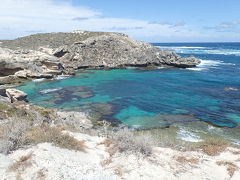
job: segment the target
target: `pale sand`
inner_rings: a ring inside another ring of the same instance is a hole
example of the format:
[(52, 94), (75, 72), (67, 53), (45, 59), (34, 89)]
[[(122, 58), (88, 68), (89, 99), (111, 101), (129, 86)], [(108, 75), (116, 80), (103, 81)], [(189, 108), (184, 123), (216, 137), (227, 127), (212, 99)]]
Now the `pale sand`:
[[(18, 150), (7, 156), (3, 155), (0, 155), (0, 180), (15, 180), (18, 174), (19, 174), (18, 178), (25, 180), (43, 179), (48, 180), (108, 180), (116, 179), (139, 180), (189, 180), (225, 180), (229, 179), (236, 180), (240, 180), (240, 155), (232, 152), (239, 152), (239, 149), (229, 148), (224, 152), (217, 156), (209, 156), (201, 152), (183, 152), (167, 148), (155, 147), (151, 156), (146, 158), (133, 155), (128, 155), (117, 153), (112, 157), (106, 152), (107, 148), (100, 142), (103, 142), (104, 138), (78, 133), (70, 133), (76, 138), (80, 140), (85, 140), (87, 148), (85, 152), (78, 152), (70, 150), (58, 148), (48, 143), (44, 143), (25, 149)], [(10, 171), (9, 167), (23, 156), (31, 154), (33, 155), (28, 160), (24, 168), (19, 168), (19, 171)], [(233, 163), (238, 168), (232, 177), (229, 176), (226, 165), (218, 165), (219, 160)], [(180, 162), (176, 160), (179, 157), (184, 157), (188, 159), (195, 158), (193, 162), (184, 161)], [(110, 163), (103, 165), (104, 160), (111, 160)]]

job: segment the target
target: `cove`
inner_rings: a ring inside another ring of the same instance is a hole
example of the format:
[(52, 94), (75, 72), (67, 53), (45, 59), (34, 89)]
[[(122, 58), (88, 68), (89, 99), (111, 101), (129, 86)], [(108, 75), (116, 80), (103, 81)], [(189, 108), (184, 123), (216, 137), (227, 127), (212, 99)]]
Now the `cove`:
[[(119, 69), (117, 70), (89, 70), (81, 71), (75, 76), (64, 79), (56, 79), (37, 82), (35, 81), (28, 82), (18, 88), (28, 94), (28, 100), (34, 104), (45, 107), (58, 108), (66, 110), (78, 110), (98, 116), (101, 120), (118, 121), (132, 128), (140, 129), (161, 128), (167, 127), (175, 123), (186, 122), (204, 121), (218, 127), (238, 127), (239, 123), (239, 113), (240, 101), (235, 97), (240, 97), (240, 91), (228, 91), (225, 87), (232, 86), (237, 86), (234, 81), (229, 82), (222, 78), (216, 72), (200, 71), (196, 71), (185, 69), (158, 69), (152, 70), (130, 69)], [(226, 76), (224, 78), (231, 78)]]

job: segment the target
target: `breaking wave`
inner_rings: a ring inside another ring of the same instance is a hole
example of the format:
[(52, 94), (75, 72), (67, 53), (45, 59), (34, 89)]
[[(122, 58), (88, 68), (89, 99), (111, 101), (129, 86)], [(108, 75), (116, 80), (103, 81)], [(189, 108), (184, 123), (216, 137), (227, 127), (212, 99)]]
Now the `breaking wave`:
[(231, 63), (226, 63), (222, 61), (216, 60), (201, 60), (201, 63), (197, 66), (194, 68), (188, 68), (189, 70), (200, 71), (209, 70), (211, 68), (216, 68), (220, 66), (235, 66), (235, 64)]
[(240, 56), (240, 50), (236, 49), (215, 49), (207, 47), (200, 47), (182, 46), (177, 46), (173, 47), (169, 46), (156, 46), (159, 48), (163, 50), (170, 50), (176, 52), (174, 53), (179, 53), (196, 54), (208, 54), (225, 55), (231, 55)]

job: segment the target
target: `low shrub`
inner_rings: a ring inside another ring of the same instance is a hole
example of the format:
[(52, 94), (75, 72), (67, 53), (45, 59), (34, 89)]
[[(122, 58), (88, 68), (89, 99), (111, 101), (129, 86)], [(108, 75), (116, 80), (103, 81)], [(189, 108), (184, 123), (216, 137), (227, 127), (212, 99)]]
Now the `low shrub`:
[(219, 161), (218, 160), (217, 165), (222, 166), (226, 166), (227, 168), (228, 173), (231, 178), (234, 174), (235, 172), (235, 171), (239, 170), (239, 167), (231, 162), (223, 161)]
[(118, 151), (122, 153), (130, 154), (134, 153), (135, 154), (141, 154), (145, 156), (150, 156), (152, 153), (152, 146), (155, 144), (152, 136), (147, 134), (137, 134), (133, 132), (128, 129), (124, 129), (114, 133), (113, 135), (114, 143), (115, 149), (116, 147)]
[(27, 133), (27, 142), (32, 144), (33, 142), (34, 144), (46, 142), (52, 143), (57, 146), (63, 148), (72, 150), (83, 151), (85, 150), (86, 146), (84, 143), (84, 141), (79, 141), (73, 137), (67, 134), (63, 134), (60, 128), (51, 127), (46, 128), (38, 127), (32, 127)]
[(217, 155), (222, 152), (225, 151), (228, 146), (230, 146), (230, 143), (222, 139), (221, 139), (211, 138), (213, 139), (208, 139), (204, 141), (198, 143), (197, 147), (195, 148), (200, 148), (203, 152), (210, 156), (214, 156)]
[(27, 129), (30, 125), (30, 123), (24, 120), (18, 119), (15, 117), (16, 118), (12, 118), (2, 125), (2, 129), (0, 133), (0, 153), (4, 153), (5, 154), (9, 153), (9, 152), (17, 149), (25, 144), (26, 137), (26, 133), (25, 133)]

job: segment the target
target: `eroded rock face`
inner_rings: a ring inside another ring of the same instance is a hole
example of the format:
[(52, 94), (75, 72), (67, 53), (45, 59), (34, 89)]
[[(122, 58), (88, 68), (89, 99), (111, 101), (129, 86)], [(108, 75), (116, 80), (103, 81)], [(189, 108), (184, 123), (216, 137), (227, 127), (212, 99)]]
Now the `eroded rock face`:
[(55, 74), (61, 74), (63, 69), (63, 68), (56, 57), (47, 54), (39, 51), (27, 50), (12, 50), (0, 47), (0, 76), (5, 76), (12, 75), (16, 74), (17, 77), (25, 78), (32, 77), (38, 77), (40, 78), (44, 76), (48, 77), (50, 76), (47, 75), (52, 74), (51, 78)]
[(82, 32), (68, 33), (58, 33), (38, 34), (16, 39), (17, 40), (2, 41), (0, 45), (0, 76), (16, 75), (16, 77), (23, 78), (50, 78), (59, 74), (72, 72), (73, 69), (86, 68), (123, 68), (129, 66), (143, 67), (152, 66), (169, 66), (185, 68), (189, 67), (193, 67), (199, 64), (201, 61), (193, 57), (186, 58), (182, 58), (174, 53), (169, 51), (163, 51), (147, 43), (133, 40), (126, 35), (118, 33), (93, 32), (81, 31)]
[(147, 43), (142, 42), (133, 40), (126, 36), (119, 34), (115, 34), (111, 34), (103, 35), (96, 37), (89, 38), (83, 41), (75, 43), (71, 45), (61, 47), (54, 52), (54, 55), (60, 58), (60, 61), (67, 67), (75, 68), (96, 67), (105, 67), (116, 68), (120, 67), (131, 66), (166, 65), (185, 68), (195, 66), (199, 64), (201, 61), (193, 57), (187, 58), (182, 58), (174, 53), (169, 51), (163, 51)]
[(81, 112), (71, 111), (65, 111), (63, 112), (57, 112), (58, 119), (61, 120), (62, 123), (71, 127), (74, 127), (78, 129), (84, 128), (85, 129), (89, 129), (93, 127), (92, 122), (87, 118), (85, 114)]

